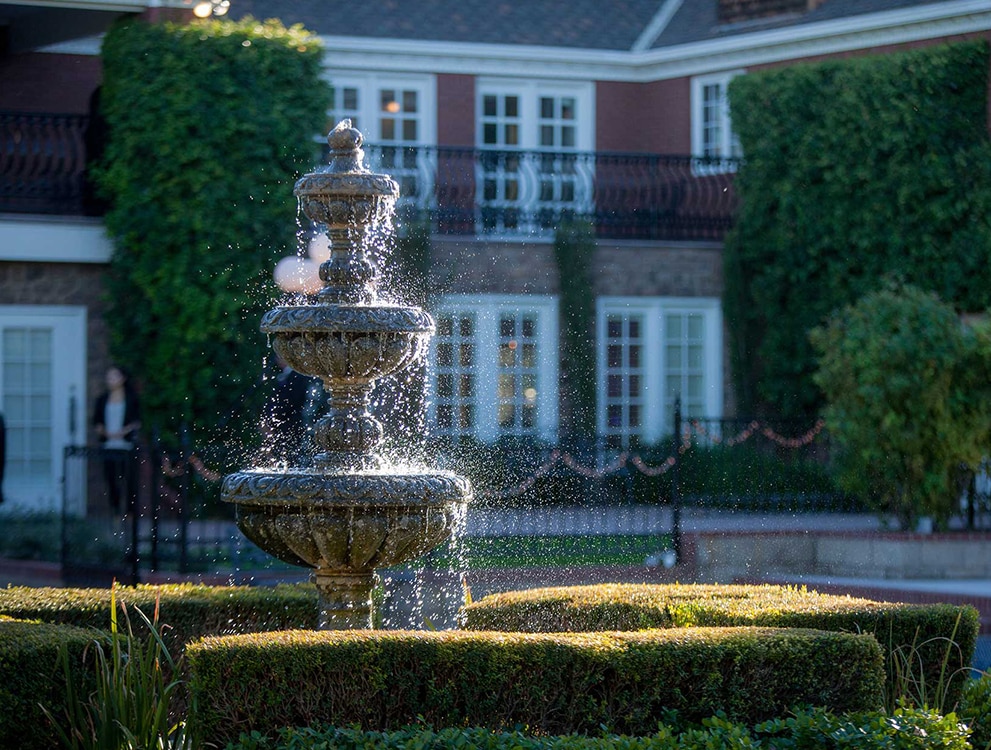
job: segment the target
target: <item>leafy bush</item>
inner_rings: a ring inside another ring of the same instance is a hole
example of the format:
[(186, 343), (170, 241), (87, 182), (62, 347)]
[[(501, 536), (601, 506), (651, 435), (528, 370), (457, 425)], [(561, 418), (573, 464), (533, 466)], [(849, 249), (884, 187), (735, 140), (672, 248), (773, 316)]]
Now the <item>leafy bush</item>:
[[(213, 587), (201, 585), (181, 584), (177, 585), (140, 585), (136, 587), (116, 587), (115, 596), (123, 603), (151, 618), (157, 607), (162, 622), (168, 625), (165, 634), (167, 645), (174, 649), (202, 636), (293, 628), (317, 628), (317, 596), (315, 587), (286, 585), (272, 587)], [(9, 587), (0, 591), (0, 615), (82, 627), (106, 629), (111, 621), (111, 589), (78, 589)]]
[(839, 480), (845, 489), (866, 499), (879, 511), (896, 515), (905, 527), (911, 529), (920, 515), (932, 516), (942, 526), (956, 510), (961, 463), (977, 467), (991, 438), (991, 331), (986, 324), (978, 328), (962, 326), (953, 309), (929, 292), (892, 283), (834, 314), (826, 325), (813, 331), (810, 338), (820, 359), (815, 379), (828, 400), (823, 416), (839, 446)]
[(983, 674), (979, 678), (968, 681), (964, 688), (958, 712), (961, 720), (967, 723), (972, 732), (971, 743), (975, 750), (991, 750), (991, 674)]
[(535, 736), (518, 731), (496, 732), (479, 728), (448, 728), (436, 730), (419, 726), (388, 732), (335, 727), (287, 728), (280, 731), (277, 738), (268, 738), (258, 732), (243, 735), (228, 750), (320, 750), (327, 747), (342, 750), (446, 750), (450, 748), (484, 748), (488, 750), (716, 750), (739, 750), (770, 746), (778, 750), (842, 750), (848, 748), (907, 750), (938, 748), (945, 750), (964, 750), (969, 747), (966, 730), (953, 716), (940, 716), (929, 711), (900, 709), (890, 716), (878, 712), (839, 715), (820, 709), (804, 709), (785, 719), (778, 719), (752, 727), (731, 722), (720, 715), (704, 720), (701, 727), (679, 729), (663, 725), (648, 736), (623, 736), (604, 733), (598, 736)]
[(57, 725), (48, 719), (41, 707), (45, 705), (54, 717), (62, 717), (77, 695), (87, 695), (93, 684), (85, 669), (72, 669), (67, 683), (60, 668), (60, 655), (75, 665), (84, 664), (84, 655), (95, 639), (102, 638), (101, 632), (75, 627), (17, 620), (0, 616), (0, 747), (24, 750), (50, 750), (56, 743), (61, 722)]
[(305, 726), (315, 721), (387, 731), (420, 720), (434, 726), (483, 726), (496, 730), (521, 725), (540, 733), (589, 732), (604, 726), (613, 731), (640, 734), (653, 732), (666, 711), (677, 711), (692, 722), (723, 710), (731, 720), (750, 722), (773, 718), (800, 704), (827, 706), (839, 711), (876, 709), (881, 706), (883, 674), (881, 650), (872, 636), (771, 628), (700, 628), (619, 633), (548, 634), (360, 631), (288, 632), (203, 639), (187, 648), (192, 695), (196, 705), (194, 737), (219, 742), (234, 740), (242, 731), (269, 734), (284, 726)]
[(908, 678), (926, 686), (930, 696), (938, 690), (946, 707), (955, 705), (966, 679), (965, 672), (973, 657), (980, 623), (977, 611), (968, 606), (883, 603), (783, 586), (608, 584), (537, 589), (492, 594), (465, 606), (458, 617), (464, 629), (533, 632), (629, 631), (650, 628), (678, 628), (740, 626), (772, 626), (874, 634), (886, 655), (887, 693), (891, 706), (901, 694)]
[(984, 310), (991, 302), (991, 147), (988, 143), (988, 43), (982, 40), (883, 55), (796, 65), (735, 77), (729, 88), (733, 124), (747, 157), (734, 181), (742, 203), (735, 227), (726, 239), (724, 261), (726, 284), (724, 299), (742, 408), (750, 413), (760, 403), (781, 416), (812, 418), (822, 401), (812, 379), (816, 361), (806, 334), (828, 314), (876, 288), (883, 275), (894, 272), (969, 311)]
[(245, 424), (230, 422), (224, 430), (254, 434), (257, 409), (244, 401), (258, 380), (266, 346), (257, 324), (275, 291), (271, 273), (277, 258), (295, 250), (293, 180), (317, 160), (314, 136), (324, 126), (329, 93), (322, 76), (322, 52), (317, 38), (297, 26), (288, 30), (276, 21), (257, 22), (250, 18), (242, 21), (199, 21), (188, 25), (125, 23), (108, 31), (103, 44), (104, 83), (102, 101), (110, 135), (97, 182), (112, 202), (105, 221), (114, 246), (106, 291), (113, 358), (131, 370), (143, 386), (143, 424), (160, 428), (163, 436), (179, 435), (182, 424), (190, 425), (194, 446), (211, 442), (227, 415), (246, 416)]

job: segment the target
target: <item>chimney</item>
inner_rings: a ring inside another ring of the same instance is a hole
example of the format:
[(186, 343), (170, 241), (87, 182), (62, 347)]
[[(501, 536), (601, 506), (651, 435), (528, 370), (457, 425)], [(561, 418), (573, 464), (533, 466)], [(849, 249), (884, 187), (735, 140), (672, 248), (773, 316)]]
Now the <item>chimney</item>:
[(720, 24), (730, 24), (776, 17), (784, 15), (797, 15), (813, 10), (826, 0), (717, 0), (718, 6), (718, 20)]

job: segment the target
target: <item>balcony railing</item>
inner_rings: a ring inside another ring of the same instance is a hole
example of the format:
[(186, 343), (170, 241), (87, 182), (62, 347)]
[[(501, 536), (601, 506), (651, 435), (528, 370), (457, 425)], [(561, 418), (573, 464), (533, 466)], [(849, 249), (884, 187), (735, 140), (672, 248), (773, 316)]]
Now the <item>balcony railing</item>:
[(89, 212), (87, 183), (85, 178), (86, 160), (85, 134), (88, 118), (84, 115), (0, 112), (0, 212), (80, 215)]
[[(600, 237), (613, 239), (720, 240), (733, 221), (736, 205), (733, 177), (737, 160), (665, 155), (504, 150), (371, 144), (365, 146), (367, 164), (373, 169), (391, 174), (400, 183), (400, 216), (430, 219), (434, 231), (443, 234), (497, 237), (548, 236), (565, 220), (579, 218), (591, 221)], [(0, 112), (0, 212), (80, 215), (102, 212), (86, 178), (88, 118), (80, 115)]]
[(740, 160), (665, 155), (503, 150), (365, 144), (366, 161), (373, 170), (391, 174), (400, 185), (400, 216), (430, 218), (434, 231), (444, 234), (508, 237), (551, 235), (560, 222), (576, 218), (591, 220), (599, 237), (617, 239), (720, 240), (733, 223), (737, 201), (732, 179)]

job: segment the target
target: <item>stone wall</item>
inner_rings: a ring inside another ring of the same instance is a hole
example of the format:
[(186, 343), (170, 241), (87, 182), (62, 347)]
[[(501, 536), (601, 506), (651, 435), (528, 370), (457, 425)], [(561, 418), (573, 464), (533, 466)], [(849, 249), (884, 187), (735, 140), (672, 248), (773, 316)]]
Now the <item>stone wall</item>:
[(800, 532), (738, 533), (695, 534), (694, 560), (698, 582), (726, 583), (741, 580), (789, 579), (798, 576), (820, 576), (838, 578), (900, 580), (923, 579), (945, 579), (990, 580), (991, 574), (991, 532), (939, 534), (869, 533), (842, 532), (813, 534)]

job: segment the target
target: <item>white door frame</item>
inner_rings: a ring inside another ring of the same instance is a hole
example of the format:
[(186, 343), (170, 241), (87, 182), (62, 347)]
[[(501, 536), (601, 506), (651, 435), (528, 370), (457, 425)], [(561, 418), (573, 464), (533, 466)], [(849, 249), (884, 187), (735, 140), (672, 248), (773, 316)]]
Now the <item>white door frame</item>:
[[(5, 501), (0, 507), (0, 513), (59, 511), (61, 507), (61, 487), (65, 445), (85, 443), (86, 437), (87, 392), (86, 387), (87, 331), (87, 310), (84, 306), (0, 305), (0, 337), (4, 329), (14, 327), (48, 328), (52, 331), (51, 404), (51, 434), (48, 448), (51, 456), (51, 471), (47, 476), (27, 478), (11, 476), (9, 431), (8, 436), (8, 463), (3, 488)], [(0, 411), (7, 413), (3, 400), (4, 389), (2, 360), (0, 362)], [(73, 514), (85, 513), (85, 506), (66, 509)], [(85, 504), (85, 495), (80, 501)]]

